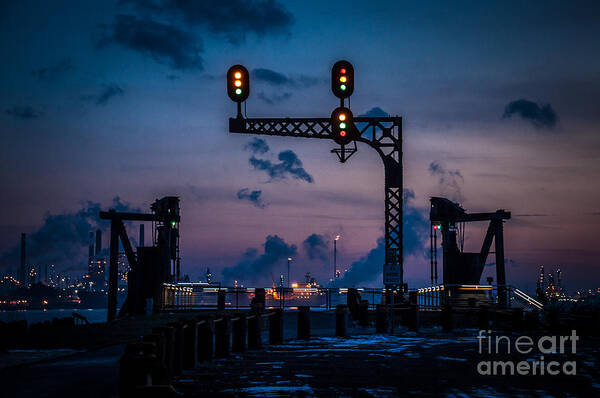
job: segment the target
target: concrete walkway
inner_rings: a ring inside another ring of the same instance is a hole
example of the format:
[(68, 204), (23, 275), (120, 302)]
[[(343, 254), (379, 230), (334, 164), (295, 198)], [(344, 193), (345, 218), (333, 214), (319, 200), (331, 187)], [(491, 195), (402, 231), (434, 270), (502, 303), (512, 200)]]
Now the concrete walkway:
[(477, 373), (477, 363), (487, 358), (478, 352), (478, 342), (475, 331), (465, 331), (449, 334), (436, 331), (429, 334), (404, 332), (402, 336), (362, 335), (348, 338), (316, 337), (309, 342), (291, 341), (283, 345), (266, 347), (264, 351), (249, 352), (204, 364), (198, 368), (187, 372), (174, 383), (175, 388), (187, 397), (241, 396), (266, 397), (371, 397), (408, 396), (488, 397), (520, 396), (527, 397), (598, 396), (600, 392), (600, 379), (595, 365), (600, 358), (600, 340), (582, 341), (582, 352), (577, 355), (578, 376), (482, 376)]

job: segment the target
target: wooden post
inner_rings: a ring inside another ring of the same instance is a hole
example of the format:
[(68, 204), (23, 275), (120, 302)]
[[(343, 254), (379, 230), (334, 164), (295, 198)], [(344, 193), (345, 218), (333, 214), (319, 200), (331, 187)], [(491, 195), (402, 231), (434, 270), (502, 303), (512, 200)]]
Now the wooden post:
[(151, 343), (155, 345), (155, 352), (158, 359), (162, 365), (166, 367), (165, 356), (166, 358), (165, 335), (162, 333), (152, 333), (143, 336), (142, 341), (146, 343)]
[(419, 309), (417, 305), (412, 303), (409, 307), (408, 314), (409, 319), (408, 326), (409, 330), (412, 331), (418, 331), (419, 327)]
[(297, 330), (297, 338), (300, 340), (310, 340), (310, 306), (298, 306)]
[(198, 361), (204, 361), (209, 360), (213, 358), (214, 350), (214, 346), (213, 342), (214, 338), (214, 324), (212, 320), (206, 320), (198, 323), (198, 343), (197, 347)]
[(174, 331), (173, 353), (173, 357), (172, 374), (177, 375), (181, 374), (183, 367), (183, 356), (184, 334), (184, 328), (182, 324), (176, 323), (169, 323), (168, 325), (173, 327)]
[(376, 307), (376, 333), (387, 333), (389, 328), (388, 315), (388, 311), (385, 305), (379, 304)]
[(191, 321), (186, 324), (184, 331), (183, 365), (183, 369), (188, 369), (196, 367), (197, 363), (197, 343), (198, 339), (197, 326), (197, 321)]
[(340, 304), (336, 306), (336, 337), (347, 337), (348, 310), (348, 306)]
[(164, 336), (164, 352), (163, 363), (166, 368), (172, 373), (173, 366), (174, 344), (174, 328), (169, 326), (153, 328), (153, 333), (160, 334)]
[(225, 310), (226, 296), (226, 291), (222, 290), (219, 290), (217, 299), (218, 297), (217, 307), (218, 311), (223, 311)]
[(255, 291), (254, 297), (252, 298), (250, 306), (251, 306), (251, 313), (258, 314), (264, 313), (263, 312), (265, 307), (266, 299), (266, 293), (264, 288), (256, 288)]
[(274, 345), (277, 344), (282, 344), (283, 340), (283, 309), (274, 309), (271, 314), (269, 318), (269, 343)]
[(445, 304), (442, 309), (441, 314), (441, 319), (442, 327), (443, 331), (448, 332), (452, 331), (453, 325), (452, 308), (449, 304)]
[(246, 334), (247, 330), (246, 319), (246, 314), (238, 314), (233, 322), (232, 352), (241, 352), (245, 351), (246, 347)]
[(229, 317), (224, 316), (219, 319), (215, 321), (215, 357), (219, 358), (228, 357), (230, 350), (230, 326), (231, 322)]
[(250, 315), (247, 319), (248, 321), (248, 349), (257, 349), (261, 348), (262, 344), (262, 339), (261, 335), (262, 329), (262, 315), (260, 314)]
[(368, 308), (369, 304), (367, 300), (360, 300), (360, 303), (358, 309), (358, 317), (359, 325), (363, 327), (368, 327), (369, 325), (368, 312)]

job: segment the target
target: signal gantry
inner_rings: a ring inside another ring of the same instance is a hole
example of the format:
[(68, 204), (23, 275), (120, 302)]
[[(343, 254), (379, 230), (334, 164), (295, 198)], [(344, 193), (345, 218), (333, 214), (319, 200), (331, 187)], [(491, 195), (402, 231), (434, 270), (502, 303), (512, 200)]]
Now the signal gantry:
[(403, 214), (402, 117), (354, 117), (349, 106), (345, 107), (344, 101), (354, 93), (354, 68), (350, 62), (343, 60), (335, 63), (332, 69), (331, 89), (334, 95), (340, 99), (340, 106), (334, 110), (329, 118), (245, 118), (241, 112), (241, 103), (247, 99), (249, 94), (249, 77), (247, 69), (241, 65), (236, 65), (230, 68), (227, 74), (227, 88), (229, 97), (237, 104), (237, 117), (229, 119), (229, 133), (328, 139), (337, 143), (339, 147), (332, 149), (342, 163), (346, 162), (357, 150), (357, 142), (364, 143), (375, 149), (382, 159), (385, 172), (385, 246), (384, 283), (387, 289), (404, 288), (402, 244), (403, 234), (402, 222)]

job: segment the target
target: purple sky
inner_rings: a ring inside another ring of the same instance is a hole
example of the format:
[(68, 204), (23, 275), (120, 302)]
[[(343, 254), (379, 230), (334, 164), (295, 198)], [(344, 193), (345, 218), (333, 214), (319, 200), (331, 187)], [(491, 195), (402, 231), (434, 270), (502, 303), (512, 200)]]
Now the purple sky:
[[(600, 134), (600, 54), (598, 47), (600, 7), (593, 1), (460, 2), (451, 6), (444, 2), (414, 2), (230, 1), (183, 2), (134, 0), (98, 2), (66, 1), (56, 2), (4, 1), (0, 7), (0, 110), (2, 205), (0, 212), (0, 253), (10, 253), (22, 232), (33, 233), (41, 228), (47, 215), (74, 214), (93, 201), (107, 209), (116, 195), (133, 207), (146, 210), (156, 197), (178, 194), (182, 199), (182, 258), (184, 271), (197, 279), (209, 265), (213, 273), (240, 263), (249, 247), (263, 254), (266, 237), (273, 234), (298, 247), (292, 279), (300, 279), (307, 270), (324, 283), (331, 272), (331, 258), (310, 259), (302, 243), (311, 234), (323, 235), (330, 256), (333, 237), (340, 232), (339, 261), (344, 268), (368, 254), (383, 234), (383, 168), (376, 152), (365, 146), (346, 164), (337, 163), (331, 141), (267, 137), (268, 152), (255, 156), (277, 163), (280, 151), (292, 150), (314, 182), (286, 175), (276, 180), (249, 164), (252, 153), (243, 148), (253, 137), (228, 134), (227, 119), (235, 114), (235, 106), (226, 96), (225, 74), (229, 66), (241, 62), (250, 70), (267, 69), (276, 74), (254, 75), (247, 107), (248, 117), (327, 117), (338, 102), (329, 89), (330, 67), (342, 57), (354, 63), (357, 84), (350, 106), (356, 116), (376, 107), (404, 118), (404, 187), (414, 192), (413, 206), (426, 211), (430, 195), (459, 200), (468, 211), (512, 210), (513, 218), (504, 225), (508, 281), (532, 291), (539, 265), (551, 270), (561, 266), (568, 289), (598, 287), (600, 249), (595, 234), (600, 216)], [(425, 284), (430, 274), (427, 258), (417, 255), (406, 257), (406, 279), (412, 287)], [(484, 224), (468, 229), (467, 249), (480, 250)], [(285, 260), (277, 258), (258, 278), (267, 282), (285, 268)], [(262, 208), (237, 196), (243, 188), (261, 192)], [(446, 171), (442, 178), (429, 170), (434, 161)], [(376, 266), (370, 282), (380, 281), (380, 266)], [(61, 267), (85, 266), (60, 260)], [(5, 254), (2, 266), (14, 266)], [(48, 239), (62, 239), (49, 233)]]

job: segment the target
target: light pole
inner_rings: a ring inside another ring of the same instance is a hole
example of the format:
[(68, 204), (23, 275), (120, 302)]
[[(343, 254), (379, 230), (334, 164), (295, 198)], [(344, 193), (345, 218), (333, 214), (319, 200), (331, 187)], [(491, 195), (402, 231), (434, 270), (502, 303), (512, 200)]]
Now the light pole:
[(292, 260), (292, 258), (290, 257), (288, 257), (287, 262), (287, 287), (290, 288), (290, 264)]
[(340, 238), (341, 237), (339, 234), (335, 236), (334, 243), (334, 263), (333, 278), (333, 282), (335, 286), (335, 281), (337, 277), (337, 242)]

